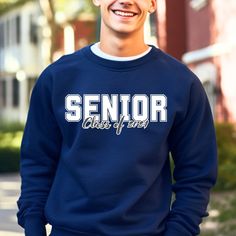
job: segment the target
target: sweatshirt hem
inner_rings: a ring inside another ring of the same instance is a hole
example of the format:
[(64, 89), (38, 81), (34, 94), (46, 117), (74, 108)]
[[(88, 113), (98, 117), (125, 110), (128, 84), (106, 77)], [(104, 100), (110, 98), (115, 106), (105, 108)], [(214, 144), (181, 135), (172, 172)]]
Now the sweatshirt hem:
[(66, 229), (58, 227), (52, 226), (52, 229), (49, 235), (50, 236), (100, 236), (102, 235), (88, 233), (86, 232), (77, 231), (73, 231)]
[[(66, 229), (58, 227), (52, 226), (52, 229), (49, 235), (50, 236), (103, 236), (100, 234), (96, 234), (84, 232), (78, 231), (73, 231)], [(158, 233), (154, 234), (146, 234), (142, 236), (164, 236), (164, 233)]]

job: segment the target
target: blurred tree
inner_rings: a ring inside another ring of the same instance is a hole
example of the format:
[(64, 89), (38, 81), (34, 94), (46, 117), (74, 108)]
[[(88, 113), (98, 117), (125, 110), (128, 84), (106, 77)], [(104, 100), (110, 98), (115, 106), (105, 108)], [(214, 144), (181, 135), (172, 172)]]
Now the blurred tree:
[(0, 0), (0, 15), (5, 13), (10, 10), (16, 7), (24, 4), (30, 1), (38, 1), (44, 15), (47, 20), (48, 27), (50, 28), (50, 57), (49, 59), (51, 63), (53, 60), (53, 55), (56, 49), (55, 46), (55, 41), (57, 36), (57, 32), (60, 27), (62, 27), (62, 24), (65, 24), (77, 18), (80, 14), (84, 13), (91, 14), (96, 14), (96, 9), (91, 0)]
[(22, 5), (27, 2), (32, 1), (34, 0), (0, 0), (0, 15), (4, 14), (5, 13), (14, 7), (16, 7)]
[(50, 42), (51, 40), (50, 47), (50, 57), (49, 59), (51, 63), (53, 59), (53, 53), (55, 52), (55, 48), (54, 44), (56, 37), (57, 26), (55, 18), (55, 7), (54, 0), (39, 0), (39, 3), (43, 12), (43, 13), (47, 20), (48, 25), (50, 28)]
[(65, 24), (71, 20), (75, 19), (82, 13), (88, 13), (92, 14), (96, 12), (96, 9), (93, 4), (91, 0), (79, 0), (81, 1), (75, 0), (38, 0), (42, 10), (46, 18), (51, 32), (50, 37), (51, 44), (50, 49), (50, 62), (54, 61), (53, 60), (53, 55), (56, 49), (55, 47), (56, 43), (57, 31), (61, 26), (61, 24)]

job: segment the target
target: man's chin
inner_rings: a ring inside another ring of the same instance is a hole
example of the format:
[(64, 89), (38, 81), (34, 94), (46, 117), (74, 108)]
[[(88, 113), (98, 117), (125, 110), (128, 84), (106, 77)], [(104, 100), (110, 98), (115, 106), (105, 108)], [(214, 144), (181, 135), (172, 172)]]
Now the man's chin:
[(134, 34), (135, 30), (129, 29), (125, 28), (127, 29), (118, 29), (114, 30), (115, 34), (120, 35), (126, 36), (130, 36), (130, 35)]

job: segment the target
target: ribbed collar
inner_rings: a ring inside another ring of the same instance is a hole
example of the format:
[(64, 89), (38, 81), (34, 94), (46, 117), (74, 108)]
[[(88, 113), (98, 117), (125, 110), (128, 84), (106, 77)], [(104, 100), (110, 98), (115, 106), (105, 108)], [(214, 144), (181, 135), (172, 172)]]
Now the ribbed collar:
[(76, 54), (81, 53), (90, 61), (96, 64), (104, 67), (109, 68), (113, 70), (129, 70), (133, 68), (141, 65), (155, 58), (156, 58), (160, 51), (161, 50), (152, 45), (148, 45), (152, 47), (152, 48), (149, 53), (140, 58), (134, 60), (128, 61), (115, 61), (102, 58), (94, 54), (91, 50), (91, 45), (89, 45), (74, 53)]

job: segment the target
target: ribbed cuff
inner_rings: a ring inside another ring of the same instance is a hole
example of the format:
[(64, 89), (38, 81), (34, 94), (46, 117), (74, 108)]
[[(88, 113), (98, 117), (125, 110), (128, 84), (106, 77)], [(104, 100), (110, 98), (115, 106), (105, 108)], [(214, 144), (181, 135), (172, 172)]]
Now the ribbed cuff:
[(186, 231), (187, 230), (182, 230), (178, 228), (171, 226), (172, 227), (167, 227), (166, 231), (165, 231), (163, 236), (192, 236), (192, 235), (191, 233)]
[(163, 236), (184, 236), (183, 233), (180, 232), (174, 229), (169, 229), (167, 230), (166, 230)]
[(25, 228), (25, 236), (33, 236), (31, 235), (38, 236), (46, 236), (46, 231), (45, 224), (41, 217), (39, 216), (27, 216), (25, 219), (24, 230)]

